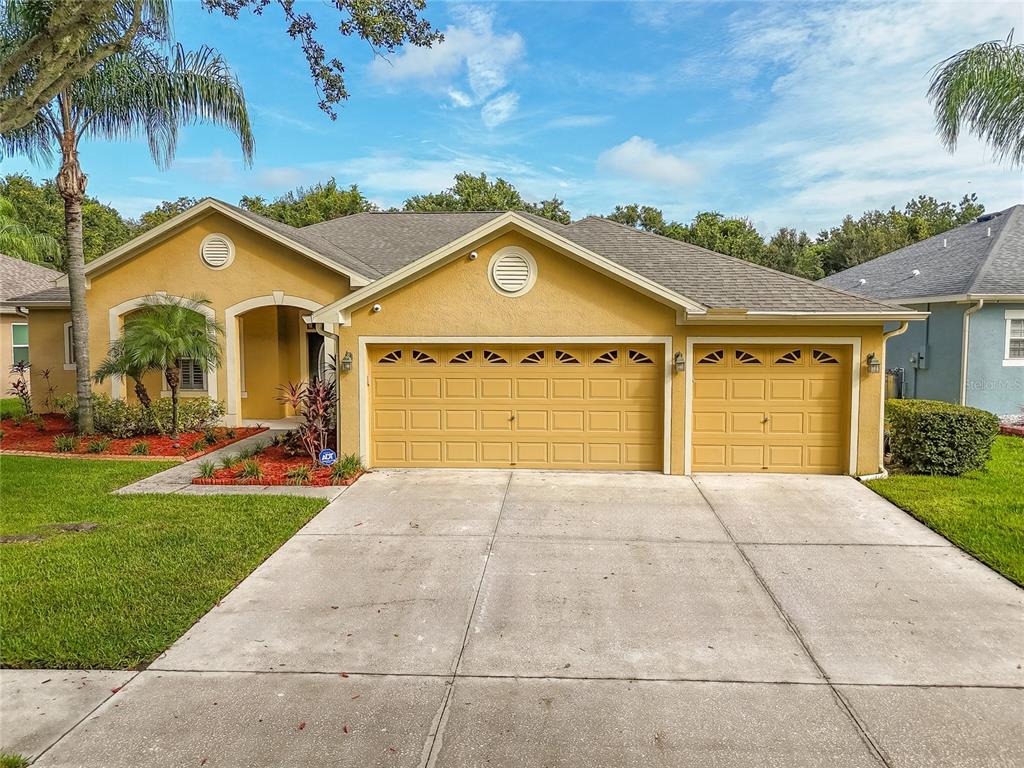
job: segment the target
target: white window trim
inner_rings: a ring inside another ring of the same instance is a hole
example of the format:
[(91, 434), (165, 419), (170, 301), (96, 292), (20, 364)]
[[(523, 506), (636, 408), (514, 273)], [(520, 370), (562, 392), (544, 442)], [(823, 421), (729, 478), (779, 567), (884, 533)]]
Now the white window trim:
[(1012, 320), (1024, 320), (1024, 310), (1005, 310), (1004, 350), (1004, 357), (1002, 363), (1003, 367), (1024, 367), (1024, 357), (1020, 358), (1010, 358), (1010, 348)]
[(67, 371), (72, 371), (77, 370), (77, 366), (73, 361), (73, 349), (70, 340), (70, 332), (73, 326), (73, 322), (66, 322), (63, 326), (64, 363), (63, 368)]
[(16, 344), (14, 341), (14, 329), (22, 326), (28, 329), (28, 323), (12, 323), (11, 328), (12, 364), (16, 362), (14, 353), (17, 349), (24, 348), (27, 352), (29, 349), (29, 344)]

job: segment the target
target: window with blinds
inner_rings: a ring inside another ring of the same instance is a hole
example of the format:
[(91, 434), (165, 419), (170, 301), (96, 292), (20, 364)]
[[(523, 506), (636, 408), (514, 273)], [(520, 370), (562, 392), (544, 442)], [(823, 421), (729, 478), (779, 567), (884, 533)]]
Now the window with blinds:
[(179, 362), (181, 373), (181, 379), (180, 388), (183, 390), (206, 390), (206, 372), (202, 367), (200, 363), (192, 359), (182, 358)]

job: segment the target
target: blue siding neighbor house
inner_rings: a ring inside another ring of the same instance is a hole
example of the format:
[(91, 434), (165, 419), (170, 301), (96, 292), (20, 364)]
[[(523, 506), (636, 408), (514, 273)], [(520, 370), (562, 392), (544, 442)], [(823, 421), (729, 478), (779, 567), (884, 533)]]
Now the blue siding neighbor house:
[(975, 221), (823, 279), (827, 285), (871, 298), (885, 300), (932, 313), (925, 321), (911, 322), (904, 333), (890, 337), (886, 347), (886, 369), (902, 369), (902, 396), (960, 403), (988, 410), (1000, 416), (1020, 416), (1024, 411), (1024, 204), (981, 216)]

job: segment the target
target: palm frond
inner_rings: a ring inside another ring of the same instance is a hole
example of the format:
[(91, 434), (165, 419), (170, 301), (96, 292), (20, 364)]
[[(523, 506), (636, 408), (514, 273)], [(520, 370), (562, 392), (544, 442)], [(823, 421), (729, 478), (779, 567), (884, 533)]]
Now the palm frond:
[(1005, 41), (990, 41), (960, 52), (942, 62), (934, 68), (928, 95), (934, 106), (937, 128), (944, 143), (950, 151), (955, 149), (961, 133), (965, 129), (987, 142), (992, 147), (997, 160), (1008, 159), (1014, 165), (1024, 165), (1024, 45), (1014, 44), (1012, 30)]
[(193, 359), (204, 368), (217, 367), (221, 361), (219, 338), (223, 333), (223, 328), (203, 311), (211, 302), (201, 297), (185, 299), (158, 295), (147, 297), (142, 307), (130, 316), (124, 325), (120, 349), (127, 364), (142, 368), (177, 368), (182, 358)]
[(195, 51), (187, 51), (178, 44), (169, 56), (163, 55), (153, 47), (139, 45), (128, 53), (109, 59), (76, 85), (75, 102), (85, 108), (82, 133), (94, 138), (123, 139), (145, 134), (153, 158), (159, 167), (169, 167), (176, 149), (179, 126), (206, 122), (227, 128), (238, 135), (246, 163), (251, 163), (254, 141), (243, 91), (241, 85), (220, 54), (206, 45)]

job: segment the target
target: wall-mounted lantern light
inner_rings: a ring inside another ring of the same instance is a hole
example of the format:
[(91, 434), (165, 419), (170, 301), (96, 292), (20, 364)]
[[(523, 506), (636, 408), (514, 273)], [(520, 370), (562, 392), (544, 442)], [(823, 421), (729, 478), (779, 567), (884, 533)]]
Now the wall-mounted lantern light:
[(682, 352), (676, 352), (673, 359), (673, 365), (674, 369), (677, 373), (685, 371), (685, 360)]
[(340, 370), (347, 373), (351, 371), (353, 366), (353, 357), (350, 351), (346, 351), (342, 358), (340, 362)]
[(870, 374), (875, 374), (880, 373), (881, 369), (881, 362), (877, 355), (873, 352), (870, 352), (865, 361)]

